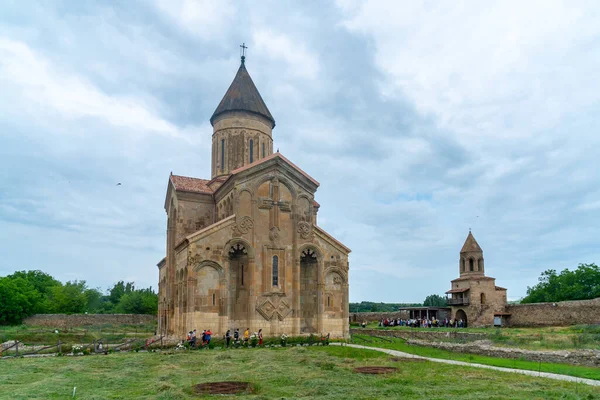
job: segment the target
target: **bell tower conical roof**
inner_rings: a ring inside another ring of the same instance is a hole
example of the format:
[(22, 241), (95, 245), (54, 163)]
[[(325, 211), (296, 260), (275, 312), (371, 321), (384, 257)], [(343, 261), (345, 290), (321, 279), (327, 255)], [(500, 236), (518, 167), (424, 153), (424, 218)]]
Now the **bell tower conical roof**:
[(481, 248), (470, 231), (469, 232), (468, 236), (460, 252), (462, 253), (469, 252), (482, 252)]
[(241, 111), (259, 115), (269, 120), (272, 125), (271, 128), (275, 127), (275, 121), (249, 74), (245, 66), (244, 58), (243, 56), (241, 64), (233, 81), (210, 119), (211, 125), (214, 125), (214, 121), (220, 115), (232, 111)]

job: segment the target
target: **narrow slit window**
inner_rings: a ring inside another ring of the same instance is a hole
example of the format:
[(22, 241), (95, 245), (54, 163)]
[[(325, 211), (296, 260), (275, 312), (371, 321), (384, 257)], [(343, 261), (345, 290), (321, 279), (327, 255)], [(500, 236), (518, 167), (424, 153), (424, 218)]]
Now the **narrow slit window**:
[(241, 268), (241, 286), (245, 285), (244, 284), (244, 266), (242, 263)]
[(253, 161), (253, 139), (250, 139), (249, 146), (249, 162), (252, 163)]
[(224, 150), (225, 145), (225, 141), (223, 138), (221, 141), (221, 172), (225, 171), (224, 170), (224, 160), (225, 148)]
[(212, 295), (212, 305), (215, 306), (216, 304), (216, 295), (214, 292)]
[(330, 307), (331, 307), (331, 300), (329, 295), (327, 298), (327, 306)]
[(470, 272), (473, 272), (474, 270), (474, 261), (475, 260), (471, 259), (470, 258), (469, 263)]
[(278, 256), (273, 256), (272, 269), (272, 285), (275, 287), (279, 286), (278, 285)]
[(262, 146), (262, 158), (266, 157), (265, 156), (265, 144), (263, 141)]

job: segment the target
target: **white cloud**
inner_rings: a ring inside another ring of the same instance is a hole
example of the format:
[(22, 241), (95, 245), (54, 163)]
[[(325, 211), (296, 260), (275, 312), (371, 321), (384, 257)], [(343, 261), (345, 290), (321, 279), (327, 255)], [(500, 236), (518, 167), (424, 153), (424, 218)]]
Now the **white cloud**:
[(155, 4), (160, 11), (164, 13), (178, 25), (185, 30), (204, 40), (208, 40), (217, 38), (223, 35), (227, 31), (226, 26), (231, 23), (236, 10), (229, 0), (222, 0), (218, 1), (208, 0), (156, 0)]
[[(600, 35), (599, 15), (578, 3), (542, 2), (489, 2), (433, 3), (382, 1), (369, 1), (358, 4), (340, 3), (347, 17), (342, 25), (351, 31), (371, 37), (375, 43), (377, 64), (388, 76), (393, 85), (412, 101), (422, 113), (436, 116), (439, 125), (461, 132), (458, 139), (468, 143), (491, 137), (500, 140), (531, 137), (552, 126), (578, 108), (599, 100), (600, 94), (589, 82), (591, 74), (600, 68), (600, 58), (582, 50), (591, 44), (597, 51), (598, 45), (589, 42)], [(506, 126), (508, 120), (513, 129)]]
[(263, 54), (263, 56), (277, 60), (283, 60), (287, 65), (287, 69), (288, 73), (307, 79), (317, 79), (319, 72), (319, 63), (318, 56), (310, 51), (304, 43), (298, 41), (297, 38), (292, 38), (281, 32), (275, 32), (262, 28), (253, 32), (253, 44), (258, 51)]
[[(37, 104), (37, 109), (47, 110), (51, 109), (67, 118), (79, 118), (90, 117), (102, 119), (117, 127), (127, 128), (137, 132), (148, 132), (177, 137), (182, 137), (180, 129), (171, 123), (155, 115), (154, 111), (149, 109), (143, 99), (123, 96), (111, 96), (101, 91), (84, 78), (73, 75), (65, 75), (58, 71), (41, 55), (37, 53), (24, 43), (7, 39), (0, 38), (0, 82), (6, 92), (10, 87), (28, 103)], [(11, 108), (15, 104), (5, 104), (6, 108)], [(4, 100), (14, 102), (15, 98), (9, 99)]]

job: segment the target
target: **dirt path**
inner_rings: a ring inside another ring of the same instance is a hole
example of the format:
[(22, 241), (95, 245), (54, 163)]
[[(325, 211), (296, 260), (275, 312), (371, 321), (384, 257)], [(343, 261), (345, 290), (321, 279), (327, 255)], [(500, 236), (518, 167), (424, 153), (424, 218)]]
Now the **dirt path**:
[(576, 377), (565, 375), (527, 370), (506, 368), (480, 364), (436, 358), (424, 357), (411, 354), (395, 350), (360, 345), (352, 344), (331, 343), (331, 345), (342, 345), (355, 348), (364, 349), (368, 349), (378, 351), (398, 357), (423, 359), (435, 362), (447, 364), (466, 366), (493, 370), (511, 373), (515, 373), (532, 376), (541, 377), (552, 379), (580, 383), (582, 383), (593, 386), (600, 386), (600, 381), (589, 379)]

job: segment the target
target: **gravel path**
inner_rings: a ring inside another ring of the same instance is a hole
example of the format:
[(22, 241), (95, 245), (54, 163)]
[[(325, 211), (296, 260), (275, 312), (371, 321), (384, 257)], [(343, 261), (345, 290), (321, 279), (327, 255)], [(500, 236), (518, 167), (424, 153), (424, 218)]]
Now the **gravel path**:
[(600, 386), (600, 381), (589, 379), (576, 377), (565, 375), (527, 370), (506, 368), (480, 364), (458, 361), (426, 357), (419, 356), (395, 350), (360, 345), (352, 344), (331, 343), (331, 345), (341, 345), (355, 348), (373, 350), (383, 352), (394, 356), (406, 358), (415, 358), (428, 360), (434, 362), (456, 365), (466, 366), (493, 370), (511, 373), (515, 373), (532, 376), (541, 377), (558, 380), (587, 384), (593, 386)]

